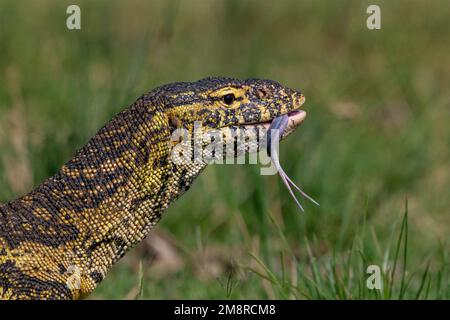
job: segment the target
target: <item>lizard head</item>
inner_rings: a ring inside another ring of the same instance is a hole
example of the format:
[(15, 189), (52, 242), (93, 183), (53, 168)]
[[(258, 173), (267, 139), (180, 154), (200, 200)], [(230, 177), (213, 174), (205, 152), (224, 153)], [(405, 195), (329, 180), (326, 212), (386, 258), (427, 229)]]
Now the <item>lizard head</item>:
[(300, 109), (306, 99), (300, 92), (287, 88), (272, 80), (251, 79), (243, 80), (217, 77), (219, 78), (207, 78), (194, 82), (180, 82), (164, 86), (160, 88), (164, 91), (166, 112), (169, 116), (170, 125), (175, 128), (184, 128), (191, 131), (195, 122), (199, 122), (205, 130), (212, 129), (226, 130), (231, 127), (253, 126), (262, 125), (267, 129), (274, 118), (287, 114), (289, 118), (289, 123), (282, 137), (284, 137), (291, 133), (295, 128), (303, 122), (307, 113)]
[[(190, 136), (172, 136), (173, 149), (171, 155), (171, 161), (186, 168), (185, 172), (196, 172), (190, 176), (195, 176), (211, 160), (220, 161), (229, 156), (235, 157), (260, 150), (260, 147), (270, 147), (267, 152), (285, 184), (301, 210), (304, 210), (292, 191), (291, 185), (305, 197), (318, 204), (291, 181), (279, 163), (278, 153), (270, 141), (277, 143), (280, 138), (284, 138), (295, 130), (306, 118), (306, 112), (300, 109), (305, 101), (305, 97), (299, 92), (286, 87), (274, 81), (255, 79), (240, 80), (228, 78), (206, 78), (196, 82), (188, 83), (175, 83), (163, 87), (165, 103), (165, 114), (168, 118), (170, 128), (175, 129), (184, 129), (190, 132)], [(177, 179), (177, 185), (190, 185), (189, 177)], [(203, 148), (196, 153), (195, 147), (200, 141)], [(196, 131), (195, 125), (201, 124), (200, 132)], [(272, 129), (278, 130), (278, 133), (273, 133)]]

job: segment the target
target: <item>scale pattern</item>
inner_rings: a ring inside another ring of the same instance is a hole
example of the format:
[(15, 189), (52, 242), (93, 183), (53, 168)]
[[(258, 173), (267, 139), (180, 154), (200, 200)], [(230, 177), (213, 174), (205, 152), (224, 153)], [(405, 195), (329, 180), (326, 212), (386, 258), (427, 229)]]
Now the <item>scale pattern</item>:
[[(110, 268), (134, 245), (143, 239), (156, 224), (167, 207), (176, 199), (188, 190), (194, 180), (206, 166), (206, 162), (173, 161), (172, 150), (178, 143), (171, 138), (174, 131), (179, 128), (184, 128), (192, 134), (195, 121), (200, 121), (206, 132), (210, 129), (219, 129), (225, 140), (229, 140), (232, 131), (254, 129), (258, 125), (300, 107), (304, 101), (304, 96), (273, 81), (256, 79), (240, 80), (225, 78), (208, 78), (195, 82), (175, 83), (159, 87), (142, 96), (129, 107), (117, 115), (105, 126), (54, 175), (46, 180), (30, 193), (6, 204), (0, 204), (0, 299), (78, 299), (86, 297), (104, 278)], [(243, 152), (251, 150), (251, 146), (245, 146)]]

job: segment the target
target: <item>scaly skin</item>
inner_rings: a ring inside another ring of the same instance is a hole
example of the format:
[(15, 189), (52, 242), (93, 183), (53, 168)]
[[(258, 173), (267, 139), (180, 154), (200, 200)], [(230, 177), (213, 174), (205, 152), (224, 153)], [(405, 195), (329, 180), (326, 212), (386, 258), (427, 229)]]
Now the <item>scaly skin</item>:
[[(176, 128), (185, 128), (192, 132), (194, 121), (200, 121), (205, 129), (219, 129), (227, 140), (231, 130), (246, 130), (261, 125), (265, 126), (275, 117), (300, 108), (304, 101), (303, 95), (269, 80), (240, 80), (225, 78), (208, 78), (196, 82), (171, 84), (159, 87), (142, 96), (128, 108), (119, 114), (96, 134), (62, 169), (27, 195), (0, 206), (0, 299), (76, 299), (83, 298), (90, 294), (114, 264), (134, 245), (143, 239), (156, 224), (167, 207), (187, 190), (207, 164), (202, 161), (194, 163), (187, 161), (183, 163), (173, 161), (171, 152), (176, 144), (170, 137)], [(302, 121), (304, 117), (292, 122), (285, 135), (289, 134)], [(236, 98), (230, 103), (230, 94)]]

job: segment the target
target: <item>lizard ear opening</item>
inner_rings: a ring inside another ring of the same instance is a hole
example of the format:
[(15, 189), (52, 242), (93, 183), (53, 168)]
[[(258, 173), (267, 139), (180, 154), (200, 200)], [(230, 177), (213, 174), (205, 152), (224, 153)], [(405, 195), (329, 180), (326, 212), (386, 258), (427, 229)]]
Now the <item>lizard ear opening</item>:
[(169, 126), (172, 128), (177, 129), (182, 127), (182, 122), (178, 117), (174, 116), (169, 119)]
[(170, 142), (172, 147), (174, 147), (179, 144), (188, 139), (188, 133), (186, 129), (184, 128), (182, 120), (175, 116), (173, 116), (169, 118), (170, 138)]

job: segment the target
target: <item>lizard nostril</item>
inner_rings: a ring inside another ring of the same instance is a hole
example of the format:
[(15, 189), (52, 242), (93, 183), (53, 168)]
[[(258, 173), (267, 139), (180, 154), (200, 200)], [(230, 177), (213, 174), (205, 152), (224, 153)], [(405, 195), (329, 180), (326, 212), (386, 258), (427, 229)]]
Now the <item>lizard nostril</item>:
[(256, 94), (256, 95), (259, 99), (263, 99), (263, 98), (267, 97), (267, 92), (265, 90), (261, 89), (257, 89)]

